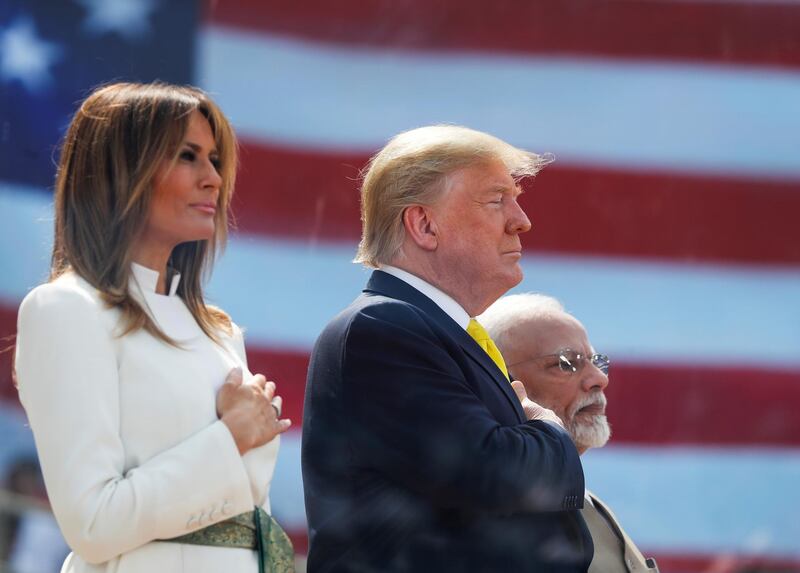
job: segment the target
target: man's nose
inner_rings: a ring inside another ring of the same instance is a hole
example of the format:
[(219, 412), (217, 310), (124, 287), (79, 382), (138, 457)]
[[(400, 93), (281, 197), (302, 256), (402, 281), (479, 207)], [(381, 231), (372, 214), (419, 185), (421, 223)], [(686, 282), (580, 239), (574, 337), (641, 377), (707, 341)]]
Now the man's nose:
[(509, 234), (517, 234), (529, 231), (533, 227), (527, 215), (518, 202), (515, 199), (512, 203), (511, 210), (508, 217), (507, 230)]
[(587, 361), (584, 370), (583, 383), (584, 387), (587, 391), (598, 387), (601, 390), (605, 390), (609, 383), (608, 376), (593, 364)]

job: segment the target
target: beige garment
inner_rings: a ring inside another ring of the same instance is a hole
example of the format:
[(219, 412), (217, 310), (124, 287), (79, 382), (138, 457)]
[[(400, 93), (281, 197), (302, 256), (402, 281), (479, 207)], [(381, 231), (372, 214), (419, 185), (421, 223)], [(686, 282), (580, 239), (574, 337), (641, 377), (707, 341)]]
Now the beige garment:
[(591, 534), (594, 547), (594, 556), (589, 569), (589, 573), (635, 573), (648, 571), (658, 573), (658, 568), (654, 559), (646, 559), (620, 525), (612, 511), (592, 493), (587, 491), (592, 503), (586, 502), (581, 510)]
[(258, 571), (255, 553), (248, 549), (196, 546), (154, 541), (176, 537), (262, 505), (269, 513), (268, 493), (278, 451), (278, 439), (241, 456), (227, 427), (216, 417), (215, 394), (230, 368), (242, 367), (246, 382), (249, 378), (241, 333), (238, 328), (217, 345), (202, 333), (172, 284), (170, 297), (154, 293), (159, 273), (134, 265), (131, 291), (167, 334), (182, 342), (183, 349), (168, 345), (143, 330), (117, 337), (119, 310), (107, 308), (95, 289), (71, 272), (30, 292), (19, 311), (16, 362), (20, 397), (32, 428), (53, 512), (72, 551), (61, 573), (151, 573), (155, 571), (253, 573)]

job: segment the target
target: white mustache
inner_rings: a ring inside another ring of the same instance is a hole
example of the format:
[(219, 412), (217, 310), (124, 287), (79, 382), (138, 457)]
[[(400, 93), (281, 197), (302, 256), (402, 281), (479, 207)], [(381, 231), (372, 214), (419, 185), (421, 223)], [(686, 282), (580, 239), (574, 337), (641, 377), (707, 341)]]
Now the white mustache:
[(597, 405), (602, 407), (604, 411), (607, 405), (607, 400), (603, 392), (595, 392), (581, 397), (573, 407), (571, 414), (574, 416), (578, 411), (584, 408)]

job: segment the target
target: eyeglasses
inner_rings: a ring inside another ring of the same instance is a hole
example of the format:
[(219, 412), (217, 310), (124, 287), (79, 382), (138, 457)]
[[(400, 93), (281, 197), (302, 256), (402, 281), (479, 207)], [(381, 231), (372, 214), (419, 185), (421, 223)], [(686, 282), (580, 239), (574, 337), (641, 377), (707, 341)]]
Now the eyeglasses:
[(549, 366), (557, 366), (562, 372), (569, 373), (576, 373), (583, 368), (587, 360), (604, 374), (608, 375), (610, 360), (608, 356), (604, 354), (594, 354), (588, 356), (568, 348), (560, 350), (556, 353), (536, 357), (527, 359), (508, 365), (509, 369), (514, 366), (531, 361), (544, 361), (548, 359), (552, 362)]

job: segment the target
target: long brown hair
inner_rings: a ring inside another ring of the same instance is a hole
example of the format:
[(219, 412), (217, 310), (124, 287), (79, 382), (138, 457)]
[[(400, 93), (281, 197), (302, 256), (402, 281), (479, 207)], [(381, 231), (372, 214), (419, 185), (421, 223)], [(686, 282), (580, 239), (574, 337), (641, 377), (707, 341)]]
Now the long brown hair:
[(223, 311), (204, 304), (202, 282), (227, 239), (228, 214), (237, 168), (237, 146), (232, 127), (216, 104), (198, 88), (163, 84), (114, 83), (97, 89), (83, 103), (71, 122), (63, 144), (56, 178), (55, 199), (55, 235), (50, 274), (51, 281), (71, 270), (95, 287), (109, 306), (118, 308), (122, 311), (121, 335), (143, 329), (168, 343), (176, 345), (154, 322), (129, 292), (132, 247), (145, 226), (153, 193), (153, 178), (164, 159), (175, 161), (188, 127), (190, 115), (196, 109), (207, 119), (211, 127), (220, 161), (219, 172), (222, 180), (213, 239), (182, 243), (172, 251), (169, 266), (182, 274), (177, 291), (203, 331), (215, 341), (220, 330), (230, 333), (231, 321)]

